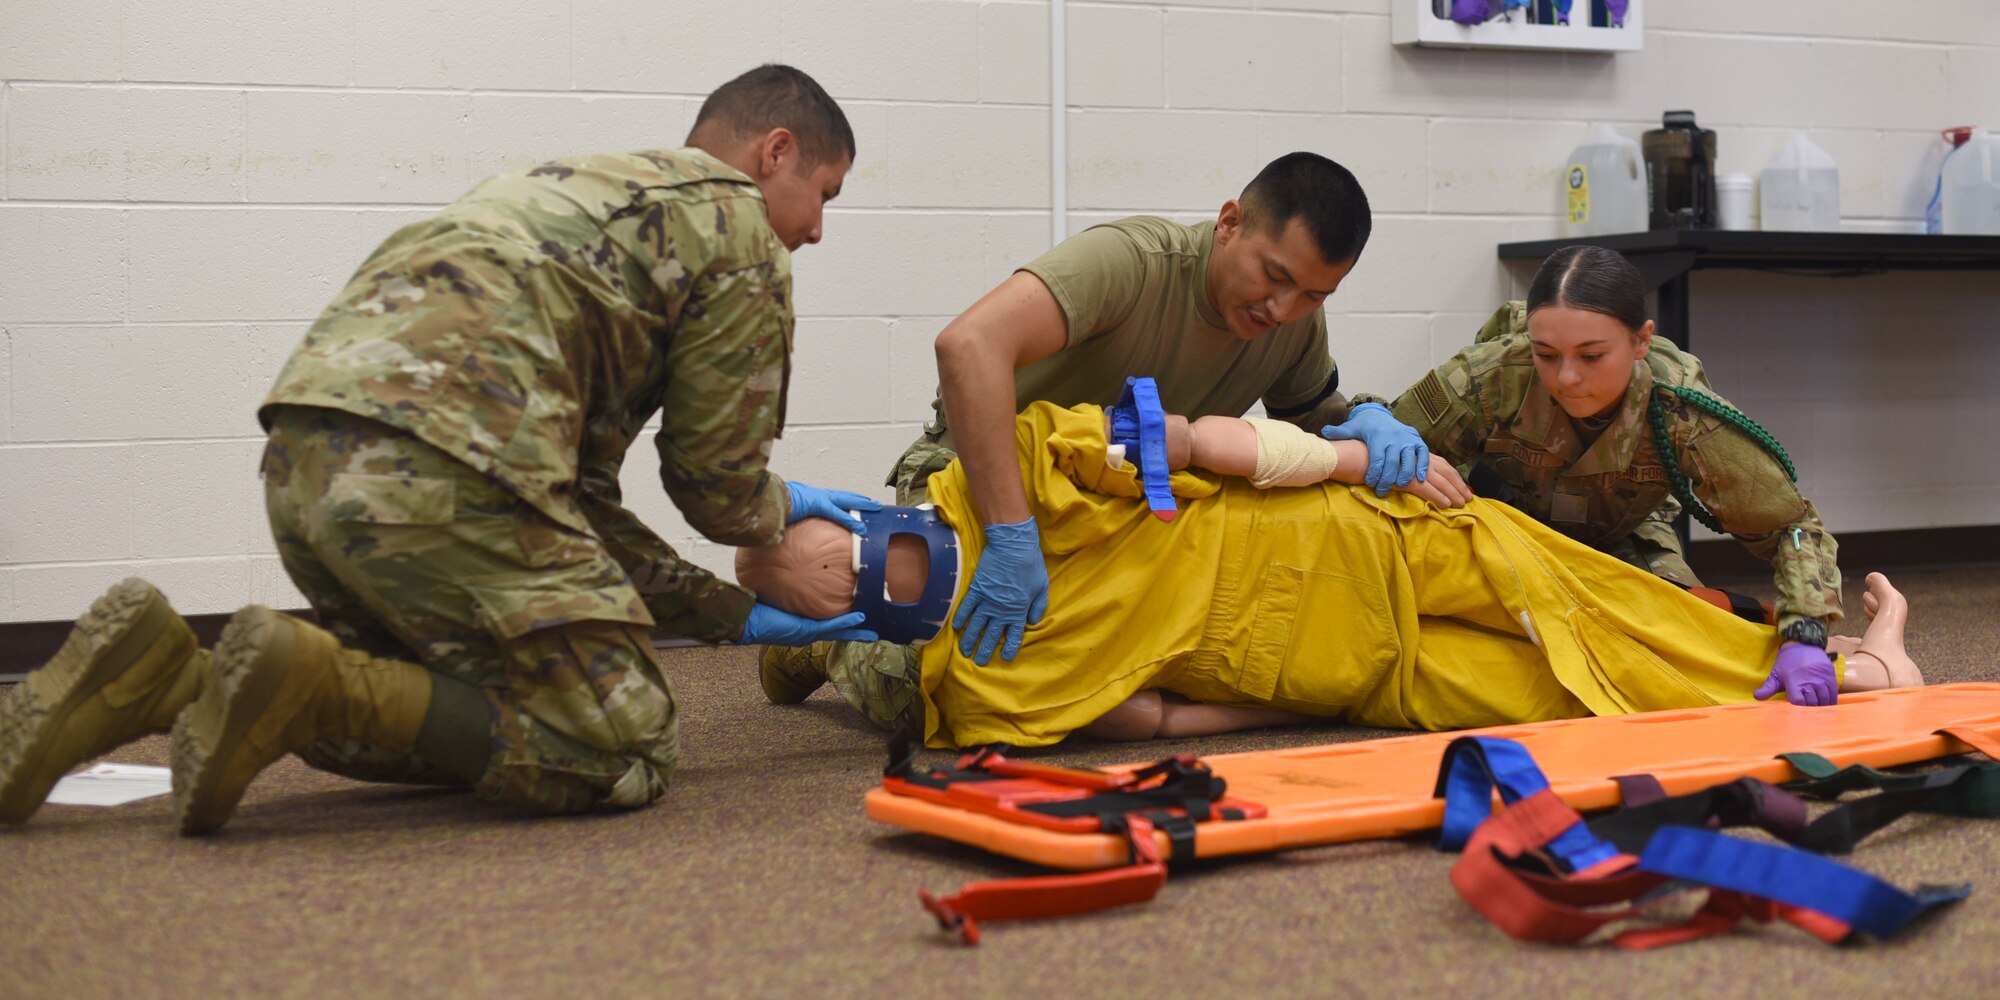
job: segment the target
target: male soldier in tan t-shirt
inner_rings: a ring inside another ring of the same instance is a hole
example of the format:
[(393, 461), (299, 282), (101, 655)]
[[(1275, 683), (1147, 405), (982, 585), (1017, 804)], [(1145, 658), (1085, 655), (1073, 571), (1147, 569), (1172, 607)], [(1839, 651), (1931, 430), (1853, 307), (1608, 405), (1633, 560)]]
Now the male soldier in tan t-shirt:
[[(1189, 226), (1154, 217), (1134, 217), (1083, 231), (1019, 270), (948, 325), (935, 340), (941, 385), (936, 418), (900, 460), (890, 479), (902, 505), (924, 502), (928, 478), (956, 457), (963, 463), (984, 530), (985, 546), (954, 621), (965, 653), (984, 665), (994, 651), (1011, 660), (1047, 606), (1048, 580), (1016, 457), (1014, 413), (1030, 402), (1115, 404), (1129, 376), (1152, 376), (1165, 411), (1195, 417), (1212, 414), (1239, 416), (1260, 400), (1270, 415), (1334, 437), (1362, 439), (1370, 449), (1368, 484), (1381, 492), (1433, 474), (1448, 496), (1470, 497), (1453, 469), (1431, 463), (1421, 438), (1377, 404), (1348, 411), (1328, 347), (1323, 304), (1352, 270), (1371, 231), (1371, 212), (1357, 179), (1337, 162), (1299, 151), (1274, 160), (1210, 222)], [(828, 679), (873, 722), (887, 726), (913, 701), (916, 677), (906, 648), (889, 644), (840, 643), (803, 650), (766, 649), (759, 674), (773, 703), (796, 703)]]

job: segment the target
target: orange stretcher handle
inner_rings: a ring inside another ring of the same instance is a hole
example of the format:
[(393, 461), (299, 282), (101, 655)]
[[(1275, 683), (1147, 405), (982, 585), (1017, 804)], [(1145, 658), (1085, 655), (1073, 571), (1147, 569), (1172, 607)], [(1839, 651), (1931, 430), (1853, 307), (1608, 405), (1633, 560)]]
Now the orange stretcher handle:
[(999, 776), (1038, 779), (1061, 785), (1099, 790), (1110, 790), (1128, 787), (1137, 783), (1138, 777), (1132, 772), (1105, 772), (1093, 770), (1068, 768), (1009, 759), (997, 752), (982, 750), (965, 755), (959, 762), (959, 769), (978, 768)]

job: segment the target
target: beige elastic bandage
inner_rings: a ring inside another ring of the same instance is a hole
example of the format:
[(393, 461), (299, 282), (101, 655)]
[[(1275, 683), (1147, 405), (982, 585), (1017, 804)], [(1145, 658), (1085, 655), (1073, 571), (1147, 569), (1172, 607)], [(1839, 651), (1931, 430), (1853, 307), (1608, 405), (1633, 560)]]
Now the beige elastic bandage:
[(1338, 453), (1333, 442), (1325, 440), (1290, 423), (1262, 418), (1245, 418), (1255, 432), (1257, 443), (1257, 461), (1250, 483), (1259, 489), (1314, 484), (1330, 479), (1338, 466)]

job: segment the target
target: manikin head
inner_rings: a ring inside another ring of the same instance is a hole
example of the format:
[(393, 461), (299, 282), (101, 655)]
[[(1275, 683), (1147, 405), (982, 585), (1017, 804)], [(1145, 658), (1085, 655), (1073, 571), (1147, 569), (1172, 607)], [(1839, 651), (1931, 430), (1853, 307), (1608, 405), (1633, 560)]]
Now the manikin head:
[(1567, 414), (1576, 419), (1607, 415), (1622, 405), (1634, 373), (1635, 364), (1648, 355), (1655, 325), (1645, 314), (1644, 283), (1636, 268), (1622, 254), (1596, 246), (1571, 246), (1550, 255), (1533, 278), (1526, 303), (1528, 328), (1537, 372), (1544, 387)]
[(1263, 169), (1238, 198), (1225, 202), (1219, 213), (1205, 281), (1208, 299), (1235, 337), (1252, 341), (1278, 326), (1301, 319), (1320, 307), (1353, 268), (1371, 232), (1372, 218), (1364, 191), (1351, 173), (1335, 162), (1312, 153), (1296, 152), (1282, 156)]
[[(845, 528), (825, 518), (807, 517), (788, 526), (781, 541), (771, 546), (738, 548), (734, 563), (738, 583), (754, 592), (760, 601), (784, 611), (816, 619), (833, 617), (853, 610), (857, 582), (855, 536)], [(904, 603), (918, 600), (928, 579), (930, 561), (922, 539), (901, 534), (890, 537), (885, 575), (891, 600)]]
[(705, 99), (685, 144), (701, 148), (754, 179), (763, 195), (772, 229), (790, 251), (821, 240), (824, 205), (838, 195), (856, 154), (855, 138), (842, 109), (809, 75), (789, 66), (767, 63), (724, 84)]

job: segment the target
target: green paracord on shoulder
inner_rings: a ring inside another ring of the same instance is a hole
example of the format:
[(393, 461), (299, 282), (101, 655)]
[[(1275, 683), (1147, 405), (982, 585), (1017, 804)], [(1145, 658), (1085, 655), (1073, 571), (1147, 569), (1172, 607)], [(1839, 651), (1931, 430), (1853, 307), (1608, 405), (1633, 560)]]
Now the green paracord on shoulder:
[[(1666, 471), (1672, 491), (1688, 513), (1705, 526), (1719, 533), (1725, 533), (1718, 519), (1696, 499), (1675, 455), (1666, 426), (1666, 415), (1658, 396), (1654, 395), (1649, 402), (1648, 417), (1656, 448)], [(1773, 435), (1750, 418), (1722, 400), (1701, 391), (1681, 386), (1667, 387), (1685, 402), (1720, 418), (1741, 430), (1776, 458), (1792, 481), (1796, 483), (1797, 473), (1786, 451)]]

